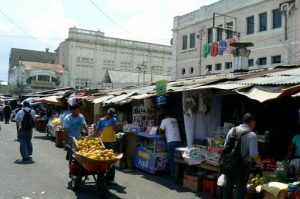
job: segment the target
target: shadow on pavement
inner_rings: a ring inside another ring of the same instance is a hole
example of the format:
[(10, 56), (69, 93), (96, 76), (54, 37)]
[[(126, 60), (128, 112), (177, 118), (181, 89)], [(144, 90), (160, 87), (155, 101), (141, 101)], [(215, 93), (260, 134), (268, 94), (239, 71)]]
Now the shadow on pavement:
[[(94, 183), (90, 183), (92, 184), (88, 184), (80, 185), (79, 190), (79, 191), (73, 193), (76, 195), (76, 199), (97, 199), (101, 198), (112, 199), (122, 199), (109, 191), (105, 197), (99, 197), (99, 193), (96, 189), (96, 187)], [(125, 190), (126, 188), (122, 186), (118, 185), (115, 185), (110, 188), (120, 193), (126, 194), (127, 193)], [(68, 187), (66, 188), (71, 190), (71, 182), (68, 182)]]
[(170, 177), (172, 176), (164, 175), (153, 175), (146, 173), (142, 171), (136, 170), (119, 170), (118, 168), (118, 171), (131, 175), (139, 175), (143, 178), (150, 181), (154, 182), (168, 188), (168, 189), (173, 190), (174, 190), (180, 193), (187, 192), (193, 192), (195, 195), (196, 196), (200, 198), (213, 199), (202, 193), (196, 193), (190, 190), (185, 188), (181, 185), (176, 184), (174, 178)]
[(36, 136), (32, 137), (35, 139), (46, 140), (55, 141), (55, 138), (54, 138), (47, 136), (46, 137), (46, 133), (45, 136)]
[(35, 161), (31, 159), (26, 161), (24, 161), (19, 159), (14, 162), (16, 164), (25, 165), (34, 164), (35, 162)]

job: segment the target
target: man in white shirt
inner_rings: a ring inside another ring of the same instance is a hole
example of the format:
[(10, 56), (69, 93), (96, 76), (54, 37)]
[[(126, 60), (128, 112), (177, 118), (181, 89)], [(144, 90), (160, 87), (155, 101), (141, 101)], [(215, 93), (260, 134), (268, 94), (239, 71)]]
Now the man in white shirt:
[(160, 126), (160, 130), (165, 132), (167, 143), (167, 148), (168, 150), (167, 154), (169, 170), (170, 175), (173, 176), (174, 174), (174, 162), (173, 160), (174, 156), (174, 152), (176, 148), (180, 146), (181, 142), (180, 134), (177, 120), (176, 119), (169, 116), (166, 116), (165, 119), (163, 119)]

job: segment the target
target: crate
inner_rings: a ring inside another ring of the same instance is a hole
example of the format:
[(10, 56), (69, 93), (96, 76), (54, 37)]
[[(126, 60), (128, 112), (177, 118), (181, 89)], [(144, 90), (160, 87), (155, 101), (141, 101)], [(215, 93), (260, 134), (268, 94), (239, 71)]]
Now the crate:
[(203, 179), (203, 192), (208, 195), (212, 197), (215, 197), (217, 192), (216, 180), (207, 179)]
[(66, 147), (65, 146), (67, 143), (67, 135), (65, 131), (56, 131), (56, 146), (60, 148)]
[(278, 196), (276, 197), (267, 191), (264, 191), (264, 197), (262, 198), (267, 199), (285, 199), (287, 194), (287, 190), (281, 190)]
[(200, 181), (200, 177), (198, 176), (188, 175), (184, 175), (183, 185), (184, 187), (196, 192), (200, 190), (201, 185)]

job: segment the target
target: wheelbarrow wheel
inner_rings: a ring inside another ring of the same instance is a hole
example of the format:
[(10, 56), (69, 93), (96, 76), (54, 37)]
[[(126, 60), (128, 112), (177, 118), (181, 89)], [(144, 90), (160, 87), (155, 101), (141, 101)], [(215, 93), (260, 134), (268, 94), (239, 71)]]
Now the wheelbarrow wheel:
[(108, 185), (106, 177), (106, 175), (102, 173), (100, 174), (98, 174), (96, 184), (97, 190), (98, 190), (100, 195), (102, 196), (106, 196), (108, 191)]
[(79, 190), (79, 186), (81, 183), (81, 178), (77, 177), (73, 177), (71, 181), (71, 187), (74, 192), (80, 191)]

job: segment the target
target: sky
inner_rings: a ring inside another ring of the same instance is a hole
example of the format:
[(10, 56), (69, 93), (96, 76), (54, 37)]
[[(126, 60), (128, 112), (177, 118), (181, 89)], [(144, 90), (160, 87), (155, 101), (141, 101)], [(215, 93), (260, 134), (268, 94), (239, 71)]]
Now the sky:
[(48, 47), (52, 53), (64, 39), (67, 38), (69, 28), (74, 27), (93, 30), (100, 30), (104, 32), (106, 36), (137, 40), (161, 44), (169, 45), (172, 35), (173, 17), (185, 14), (200, 8), (201, 6), (216, 2), (218, 0), (0, 0), (0, 80), (7, 80), (9, 54), (11, 48), (19, 48), (37, 50), (44, 50)]

